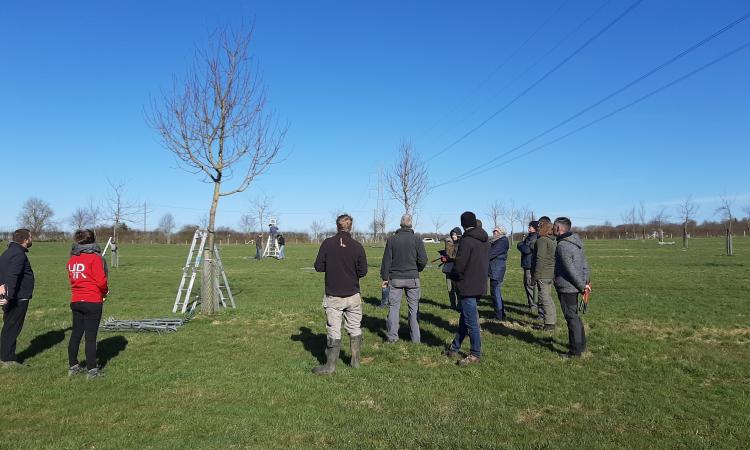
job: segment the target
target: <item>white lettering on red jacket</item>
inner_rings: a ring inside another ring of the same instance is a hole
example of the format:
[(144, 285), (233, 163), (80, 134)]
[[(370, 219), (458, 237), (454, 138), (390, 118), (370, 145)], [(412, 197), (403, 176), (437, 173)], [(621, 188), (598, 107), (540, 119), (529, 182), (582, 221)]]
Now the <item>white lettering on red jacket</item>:
[(69, 279), (71, 286), (71, 302), (78, 302), (83, 301), (97, 303), (101, 303), (108, 290), (108, 285), (107, 278), (104, 271), (104, 264), (100, 255), (92, 253), (82, 253), (78, 255), (71, 256), (67, 264)]

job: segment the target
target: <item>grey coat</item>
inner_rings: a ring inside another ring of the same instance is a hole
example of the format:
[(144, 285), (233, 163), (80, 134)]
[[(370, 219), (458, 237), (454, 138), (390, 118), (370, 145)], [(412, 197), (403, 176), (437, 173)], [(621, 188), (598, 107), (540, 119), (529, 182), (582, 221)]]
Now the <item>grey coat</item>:
[(558, 239), (555, 256), (554, 284), (558, 293), (574, 293), (583, 292), (586, 284), (590, 281), (590, 269), (584, 251), (582, 242), (580, 238), (577, 234), (567, 234)]

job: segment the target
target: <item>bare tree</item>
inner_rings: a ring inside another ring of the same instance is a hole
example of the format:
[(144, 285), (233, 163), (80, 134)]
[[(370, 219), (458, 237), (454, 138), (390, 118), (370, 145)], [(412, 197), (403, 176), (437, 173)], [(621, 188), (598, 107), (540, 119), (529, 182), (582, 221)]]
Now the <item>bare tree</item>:
[(659, 206), (652, 216), (652, 220), (657, 226), (658, 235), (659, 239), (659, 242), (663, 242), (663, 224), (668, 220), (669, 216), (665, 206)]
[(147, 218), (150, 213), (154, 211), (153, 210), (149, 208), (147, 201), (144, 201), (142, 209), (143, 213), (143, 228), (144, 238), (145, 240), (145, 235), (147, 232)]
[(637, 236), (637, 227), (636, 210), (635, 205), (621, 215), (623, 223), (627, 224), (631, 227), (633, 238), (634, 240)]
[(53, 225), (52, 219), (54, 213), (50, 205), (46, 202), (36, 197), (30, 197), (23, 205), (18, 217), (21, 227), (29, 229), (34, 237), (42, 235), (44, 231), (49, 230)]
[(259, 228), (259, 233), (262, 237), (264, 234), (264, 227), (268, 225), (268, 222), (272, 213), (271, 209), (272, 207), (272, 200), (266, 195), (255, 197), (251, 202), (251, 207), (253, 208), (254, 214), (257, 219), (257, 224)]
[(310, 227), (312, 235), (313, 240), (318, 243), (320, 235), (324, 228), (324, 225), (320, 222), (316, 220), (314, 220), (311, 225)]
[(511, 245), (513, 244), (514, 238), (515, 223), (523, 224), (524, 218), (525, 210), (522, 209), (516, 206), (515, 202), (511, 201), (509, 207), (503, 210), (503, 215), (507, 223), (509, 223), (511, 227), (509, 237)]
[(504, 208), (501, 202), (497, 201), (493, 201), (490, 206), (489, 215), (493, 223), (493, 228), (497, 228), (500, 224), (500, 220), (504, 215)]
[(638, 213), (638, 218), (641, 228), (641, 235), (643, 240), (647, 239), (646, 238), (646, 209), (644, 201), (640, 201), (639, 207), (637, 211)]
[(171, 244), (171, 236), (174, 229), (176, 225), (173, 215), (170, 213), (165, 213), (161, 218), (158, 226), (160, 231), (162, 231), (166, 236), (167, 240), (167, 244)]
[(750, 232), (750, 206), (746, 206), (743, 210), (745, 214), (746, 231)]
[(396, 162), (391, 171), (386, 174), (386, 187), (390, 195), (401, 204), (403, 205), (405, 213), (415, 215), (417, 206), (422, 198), (426, 193), (428, 185), (428, 178), (426, 166), (420, 157), (416, 152), (413, 145), (410, 141), (402, 140), (399, 150), (399, 154)]
[[(219, 198), (244, 191), (254, 179), (264, 173), (276, 159), (283, 143), (287, 128), (279, 126), (274, 114), (268, 110), (266, 92), (259, 70), (248, 53), (253, 31), (235, 33), (227, 28), (221, 28), (213, 36), (206, 49), (196, 52), (196, 62), (181, 84), (175, 80), (172, 93), (163, 95), (160, 106), (153, 102), (147, 121), (162, 137), (165, 147), (183, 163), (188, 171), (201, 174), (213, 187), (208, 226), (208, 240), (204, 256), (202, 279), (202, 312), (212, 315), (218, 308), (218, 301), (215, 294), (216, 276), (213, 267), (214, 231)], [(225, 187), (235, 174), (240, 176), (234, 187)]]
[(698, 209), (698, 205), (692, 200), (692, 196), (688, 196), (677, 206), (678, 213), (683, 222), (682, 236), (683, 238), (683, 249), (687, 249), (689, 246), (689, 240), (690, 236), (688, 228), (689, 222), (695, 219)]
[(722, 196), (720, 206), (716, 209), (716, 213), (727, 223), (725, 228), (726, 244), (726, 252), (728, 256), (733, 256), (733, 246), (732, 223), (734, 219), (732, 211), (734, 202), (729, 198)]
[(246, 234), (252, 234), (256, 229), (257, 224), (255, 216), (251, 214), (243, 214), (240, 218), (239, 224), (242, 231)]
[(108, 218), (112, 221), (112, 239), (114, 243), (117, 243), (114, 249), (110, 252), (111, 264), (112, 267), (118, 267), (119, 263), (119, 243), (117, 233), (121, 224), (128, 222), (132, 222), (138, 211), (135, 204), (125, 200), (124, 196), (125, 190), (125, 182), (120, 182), (116, 184), (107, 179), (111, 189), (110, 196), (108, 200), (107, 211)]
[(69, 219), (70, 225), (77, 230), (85, 228), (89, 225), (91, 221), (86, 208), (77, 208), (73, 213)]
[(440, 232), (441, 228), (445, 225), (446, 221), (438, 215), (434, 215), (432, 219), (432, 223), (434, 227), (435, 231), (435, 238), (437, 239), (440, 234)]
[(101, 208), (98, 203), (95, 203), (93, 199), (89, 199), (89, 204), (86, 209), (86, 213), (88, 217), (91, 228), (95, 230), (98, 226), (102, 218), (103, 212)]

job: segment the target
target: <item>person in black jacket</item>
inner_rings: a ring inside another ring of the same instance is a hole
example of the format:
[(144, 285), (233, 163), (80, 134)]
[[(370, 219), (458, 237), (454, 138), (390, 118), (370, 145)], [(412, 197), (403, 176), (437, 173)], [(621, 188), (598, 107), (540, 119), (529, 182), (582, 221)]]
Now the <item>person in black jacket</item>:
[(18, 229), (13, 234), (13, 241), (9, 243), (8, 248), (0, 257), (0, 285), (4, 285), (6, 300), (3, 306), (3, 326), (0, 335), (0, 356), (3, 366), (19, 366), (16, 355), (16, 344), (25, 320), (29, 302), (32, 297), (35, 282), (32, 268), (26, 254), (32, 245), (33, 241), (30, 231), (26, 229)]
[(533, 310), (536, 306), (535, 295), (535, 284), (533, 280), (533, 269), (534, 265), (533, 256), (533, 246), (538, 237), (538, 221), (530, 221), (528, 225), (528, 233), (523, 240), (517, 244), (517, 248), (521, 253), (521, 264), (524, 274), (523, 282), (529, 310)]
[(421, 288), (419, 274), (425, 267), (427, 262), (427, 256), (423, 241), (414, 235), (412, 216), (404, 213), (400, 222), (400, 229), (387, 240), (381, 264), (382, 289), (389, 288), (388, 302), (389, 310), (387, 318), (387, 342), (394, 342), (398, 341), (398, 335), (401, 300), (404, 291), (407, 298), (411, 342), (420, 343), (421, 339), (418, 319), (419, 303), (421, 295)]
[(467, 211), (461, 215), (461, 224), (465, 231), (460, 241), (453, 268), (453, 275), (457, 281), (460, 298), (461, 308), (458, 331), (452, 343), (445, 351), (446, 356), (453, 357), (458, 355), (463, 341), (468, 334), (470, 340), (470, 354), (457, 363), (462, 366), (480, 362), (481, 354), (481, 339), (477, 306), (477, 298), (487, 294), (489, 255), (488, 235), (483, 229), (477, 226), (477, 220), (475, 214)]
[(316, 272), (325, 272), (325, 293), (323, 304), (327, 319), (327, 333), (326, 362), (312, 370), (314, 374), (329, 374), (335, 372), (341, 346), (341, 329), (342, 317), (350, 338), (351, 354), (351, 367), (358, 368), (360, 364), (360, 351), (362, 340), (361, 320), (362, 316), (362, 302), (360, 292), (359, 278), (365, 277), (368, 269), (364, 247), (350, 236), (353, 218), (347, 214), (342, 214), (336, 218), (337, 234), (325, 240), (321, 245), (314, 266)]

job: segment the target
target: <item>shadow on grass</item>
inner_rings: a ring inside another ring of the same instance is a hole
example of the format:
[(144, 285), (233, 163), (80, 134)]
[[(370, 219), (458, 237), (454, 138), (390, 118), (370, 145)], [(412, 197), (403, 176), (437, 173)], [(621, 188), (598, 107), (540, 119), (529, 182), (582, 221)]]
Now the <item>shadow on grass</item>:
[(64, 341), (65, 337), (65, 332), (70, 330), (72, 328), (68, 327), (63, 329), (53, 330), (37, 336), (32, 339), (29, 346), (24, 350), (17, 354), (17, 360), (21, 363), (47, 350)]
[[(424, 299), (420, 299), (420, 303), (435, 306), (439, 308), (449, 310), (453, 310), (448, 302), (448, 300), (446, 297), (446, 303), (441, 303), (431, 299), (423, 298)], [(447, 293), (446, 296), (447, 298)]]
[[(363, 297), (363, 302), (364, 302), (372, 306), (377, 307), (380, 305), (381, 300), (380, 298), (372, 297)], [(382, 310), (386, 310), (385, 308)]]
[(291, 335), (290, 340), (302, 343), (305, 350), (309, 352), (317, 359), (320, 364), (323, 364), (326, 360), (325, 352), (327, 336), (323, 333), (313, 333), (311, 329), (307, 327), (299, 327), (300, 333), (296, 335)]
[(562, 354), (567, 352), (556, 349), (554, 345), (557, 342), (550, 336), (538, 337), (530, 332), (506, 327), (499, 323), (485, 322), (482, 326), (483, 329), (493, 334), (508, 337), (512, 337), (530, 344), (537, 345), (548, 349), (555, 354)]
[(112, 359), (119, 355), (128, 346), (128, 341), (125, 337), (120, 335), (121, 336), (113, 336), (105, 339), (97, 343), (97, 356), (99, 367), (104, 368), (108, 363)]
[[(362, 327), (367, 329), (374, 334), (377, 334), (383, 341), (387, 341), (386, 328), (386, 322), (385, 318), (369, 316), (363, 316), (362, 321)], [(420, 335), (422, 344), (433, 347), (443, 347), (444, 343), (439, 337), (429, 331), (425, 330), (420, 327)], [(401, 317), (400, 322), (399, 331), (404, 330), (406, 337), (408, 334), (408, 321), (405, 325), (402, 321), (403, 317)], [(419, 321), (429, 321), (425, 316), (426, 313), (419, 312)], [(383, 308), (383, 316), (386, 316), (388, 309)], [(438, 317), (430, 314), (428, 316)]]

